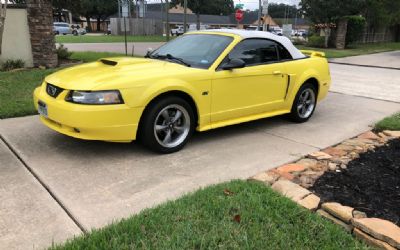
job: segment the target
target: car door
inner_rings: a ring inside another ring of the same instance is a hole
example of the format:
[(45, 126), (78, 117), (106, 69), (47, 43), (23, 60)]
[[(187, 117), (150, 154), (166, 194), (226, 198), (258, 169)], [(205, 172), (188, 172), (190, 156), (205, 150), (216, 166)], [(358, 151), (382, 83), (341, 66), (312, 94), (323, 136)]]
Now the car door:
[(213, 123), (277, 110), (282, 106), (285, 98), (288, 84), (288, 77), (286, 73), (284, 63), (279, 60), (278, 45), (276, 42), (266, 39), (252, 39), (242, 40), (227, 56), (221, 65), (233, 59), (242, 59), (245, 63), (245, 67), (231, 70), (223, 70), (219, 67), (215, 72), (212, 84), (211, 123)]

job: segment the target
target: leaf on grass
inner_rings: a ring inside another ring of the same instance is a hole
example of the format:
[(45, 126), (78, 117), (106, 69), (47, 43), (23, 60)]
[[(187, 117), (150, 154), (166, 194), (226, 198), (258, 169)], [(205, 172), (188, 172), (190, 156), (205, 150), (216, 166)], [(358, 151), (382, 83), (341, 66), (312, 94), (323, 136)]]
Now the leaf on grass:
[(238, 213), (238, 215), (235, 215), (233, 218), (234, 221), (238, 223), (242, 222), (241, 221), (241, 217)]
[(227, 196), (231, 196), (235, 194), (231, 191), (227, 189), (224, 189), (224, 194)]

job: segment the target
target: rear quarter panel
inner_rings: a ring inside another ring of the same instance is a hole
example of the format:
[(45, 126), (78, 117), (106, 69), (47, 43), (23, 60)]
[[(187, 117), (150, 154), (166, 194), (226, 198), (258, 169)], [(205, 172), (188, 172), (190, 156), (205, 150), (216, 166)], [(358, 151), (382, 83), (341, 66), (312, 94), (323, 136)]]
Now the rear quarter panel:
[(301, 86), (309, 80), (315, 78), (318, 82), (319, 87), (318, 94), (318, 101), (319, 101), (325, 98), (328, 92), (331, 82), (329, 67), (328, 63), (326, 58), (320, 57), (307, 57), (309, 58), (295, 60), (287, 62), (285, 66), (288, 73), (291, 79), (289, 88), (288, 93), (288, 104), (290, 108), (296, 95)]

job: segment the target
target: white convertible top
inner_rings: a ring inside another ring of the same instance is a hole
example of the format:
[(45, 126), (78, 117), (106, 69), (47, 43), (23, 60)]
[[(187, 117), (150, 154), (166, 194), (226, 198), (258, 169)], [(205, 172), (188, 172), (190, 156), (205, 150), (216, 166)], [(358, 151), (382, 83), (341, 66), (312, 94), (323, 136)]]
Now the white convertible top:
[[(305, 57), (305, 55), (300, 52), (292, 43), (288, 38), (283, 36), (279, 36), (269, 32), (261, 31), (254, 31), (235, 29), (212, 29), (208, 30), (202, 30), (198, 32), (214, 32), (227, 33), (240, 36), (240, 37), (245, 38), (264, 38), (268, 39), (273, 40), (281, 44), (289, 51), (293, 58), (294, 59), (300, 59)], [(192, 32), (195, 33), (197, 32)]]

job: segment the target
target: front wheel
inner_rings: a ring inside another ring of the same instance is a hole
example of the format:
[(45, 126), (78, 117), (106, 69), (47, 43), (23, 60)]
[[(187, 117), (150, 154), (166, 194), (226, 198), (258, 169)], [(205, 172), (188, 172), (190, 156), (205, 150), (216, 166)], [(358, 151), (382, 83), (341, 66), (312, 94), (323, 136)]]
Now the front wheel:
[(317, 102), (317, 91), (314, 85), (310, 83), (305, 83), (300, 89), (297, 94), (294, 101), (291, 111), (290, 116), (293, 121), (301, 123), (309, 120), (313, 114), (315, 110)]
[(172, 153), (178, 151), (184, 147), (184, 146), (190, 138), (194, 130), (194, 114), (190, 105), (183, 99), (176, 97), (167, 97), (160, 100), (150, 106), (144, 115), (139, 132), (139, 137), (145, 146), (154, 151), (162, 153)]

